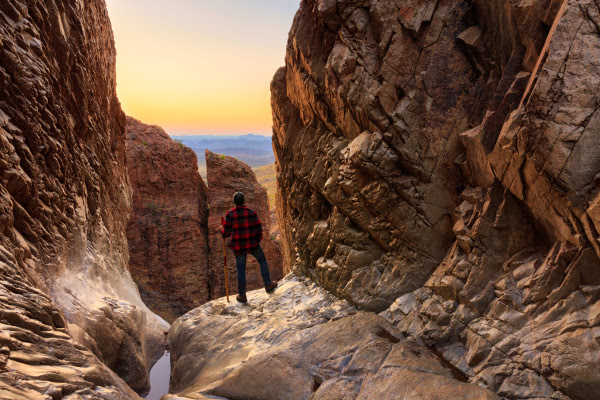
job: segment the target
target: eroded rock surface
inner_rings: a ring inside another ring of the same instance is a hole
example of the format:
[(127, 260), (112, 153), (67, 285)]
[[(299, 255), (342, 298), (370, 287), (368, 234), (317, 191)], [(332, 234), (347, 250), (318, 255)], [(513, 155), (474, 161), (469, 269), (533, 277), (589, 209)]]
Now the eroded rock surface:
[(338, 299), (307, 279), (301, 279), (292, 274), (287, 276), (271, 296), (260, 290), (248, 293), (249, 304), (228, 303), (222, 298), (196, 309), (177, 320), (171, 329), (173, 371), (169, 399), (200, 399), (206, 396), (218, 396), (231, 399), (383, 399), (499, 399), (492, 392), (477, 386), (462, 382), (463, 378), (442, 362), (436, 353), (403, 338), (396, 328), (376, 314), (359, 312), (346, 301)]
[[(365, 309), (383, 310), (399, 295), (421, 286), (442, 260), (453, 241), (451, 214), (459, 202), (459, 195), (467, 184), (488, 186), (495, 180), (479, 165), (494, 146), (506, 116), (519, 105), (538, 60), (545, 61), (544, 41), (561, 4), (559, 1), (507, 3), (503, 2), (435, 1), (303, 1), (290, 33), (285, 67), (277, 72), (272, 83), (272, 97), (281, 220), (285, 239), (284, 254), (287, 265), (299, 265), (303, 271), (329, 289)], [(478, 166), (476, 173), (466, 173), (464, 166)]]
[(51, 397), (125, 399), (138, 397), (109, 367), (139, 392), (148, 388), (148, 369), (154, 358), (160, 356), (162, 332), (168, 325), (145, 307), (127, 269), (128, 255), (125, 227), (130, 207), (130, 192), (125, 166), (125, 119), (115, 93), (115, 53), (112, 33), (104, 1), (68, 2), (12, 0), (0, 3), (0, 178), (0, 398), (34, 399)]
[[(234, 207), (233, 196), (238, 190), (244, 193), (247, 206), (257, 211), (260, 220), (263, 228), (263, 237), (261, 244), (267, 259), (272, 280), (280, 279), (283, 275), (283, 266), (280, 245), (270, 238), (269, 230), (270, 224), (269, 202), (266, 190), (258, 183), (254, 174), (248, 165), (232, 157), (216, 154), (206, 150), (206, 159), (209, 194), (209, 219), (208, 226), (209, 232), (210, 260), (209, 279), (211, 298), (215, 299), (226, 295), (225, 287), (221, 227), (221, 218)], [(258, 264), (252, 256), (248, 256), (246, 270), (247, 286), (248, 290), (264, 287)], [(227, 264), (229, 288), (229, 294), (237, 293), (235, 258), (231, 249), (227, 248)]]
[(172, 140), (163, 129), (157, 126), (150, 126), (128, 116), (126, 145), (128, 160), (128, 171), (133, 191), (132, 200), (132, 210), (127, 229), (130, 254), (130, 270), (145, 303), (154, 311), (170, 322), (194, 308), (204, 303), (210, 299), (208, 276), (208, 190), (198, 171), (196, 154), (190, 149)]
[(464, 181), (455, 162), (460, 150), (458, 134), (480, 122), (497, 85), (501, 71), (498, 65), (481, 77), (455, 40), (474, 23), (472, 5), (467, 1), (340, 1), (303, 1), (292, 25), (286, 56), (286, 66), (277, 72), (272, 83), (272, 99), (275, 134), (273, 140), (278, 169), (279, 213), (285, 243), (284, 254), (287, 265), (298, 265), (303, 271), (337, 295), (347, 298), (364, 309), (383, 311), (398, 295), (418, 288), (440, 263), (453, 240), (451, 215)]
[(533, 230), (511, 194), (500, 189), (500, 185), (496, 185), (487, 192), (469, 187), (463, 195), (464, 201), (456, 211), (457, 223), (462, 232), (443, 262), (423, 287), (398, 299), (383, 315), (398, 327), (403, 333), (428, 346), (437, 348), (440, 353), (467, 376), (470, 382), (486, 386), (505, 398), (595, 399), (599, 396), (596, 372), (600, 366), (600, 347), (598, 343), (598, 312), (600, 305), (600, 264), (591, 247), (578, 248), (567, 243), (556, 242), (551, 248), (534, 241)]
[(457, 369), (467, 382), (487, 387), (503, 398), (536, 399), (599, 399), (600, 321), (598, 317), (600, 281), (599, 207), (600, 137), (598, 90), (600, 83), (600, 6), (593, 0), (557, 1), (307, 1), (302, 2), (290, 33), (285, 66), (276, 73), (272, 83), (274, 129), (284, 260), (359, 309), (379, 311), (407, 337), (432, 349)]

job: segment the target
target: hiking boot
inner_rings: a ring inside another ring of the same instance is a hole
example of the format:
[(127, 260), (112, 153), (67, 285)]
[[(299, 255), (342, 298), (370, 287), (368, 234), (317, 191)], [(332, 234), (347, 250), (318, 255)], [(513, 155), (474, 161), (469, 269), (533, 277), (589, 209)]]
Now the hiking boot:
[(268, 293), (272, 292), (278, 285), (278, 282), (275, 281), (270, 284), (266, 286), (265, 287), (266, 292)]
[(239, 294), (236, 296), (236, 300), (241, 303), (246, 303), (247, 301), (247, 297), (245, 296), (239, 295)]

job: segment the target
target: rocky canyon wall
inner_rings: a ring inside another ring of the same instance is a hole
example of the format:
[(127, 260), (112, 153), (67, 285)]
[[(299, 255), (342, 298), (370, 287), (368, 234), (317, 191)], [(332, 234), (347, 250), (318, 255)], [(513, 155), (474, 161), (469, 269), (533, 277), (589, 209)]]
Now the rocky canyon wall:
[(599, 226), (600, 129), (598, 91), (600, 84), (600, 5), (592, 0), (556, 1), (366, 1), (303, 0), (287, 41), (286, 66), (277, 72), (271, 85), (278, 178), (279, 213), (285, 263), (361, 309), (379, 311), (408, 337), (437, 351), (467, 381), (489, 388), (504, 398), (597, 399), (600, 395), (596, 371), (600, 368), (600, 257)]
[[(584, 9), (575, 21), (565, 22), (565, 3), (550, 0), (537, 3), (413, 1), (396, 2), (388, 1), (369, 2), (303, 1), (295, 19), (288, 44), (285, 67), (278, 71), (272, 82), (274, 126), (282, 222), (286, 221), (284, 254), (289, 265), (296, 265), (332, 291), (367, 309), (382, 310), (399, 294), (422, 285), (455, 241), (453, 212), (466, 185), (490, 188), (495, 179), (522, 201), (536, 228), (550, 238), (564, 241), (574, 237), (593, 236), (584, 232), (591, 223), (579, 218), (581, 227), (568, 227), (567, 211), (544, 213), (550, 201), (544, 199), (551, 186), (563, 185), (562, 193), (572, 192), (570, 204), (580, 204), (580, 215), (594, 196), (595, 163), (588, 165), (584, 157), (569, 158), (570, 148), (591, 148), (573, 145), (580, 136), (567, 137), (561, 142), (556, 131), (543, 141), (541, 133), (530, 135), (520, 148), (516, 142), (517, 133), (500, 135), (506, 117), (520, 105), (532, 114), (540, 76), (560, 68), (560, 59), (550, 66), (551, 42), (546, 43), (547, 36), (564, 45), (569, 39), (555, 37), (557, 20), (576, 25), (582, 38), (571, 50), (582, 52), (591, 64), (573, 71), (572, 90), (583, 89), (577, 98), (558, 100), (573, 106), (595, 89), (594, 38), (580, 30), (594, 25), (595, 8), (586, 3), (568, 6)], [(582, 111), (577, 105), (568, 117), (584, 117), (572, 130), (585, 129), (594, 107)], [(536, 127), (523, 128), (547, 133), (552, 123), (537, 115)], [(526, 149), (535, 161), (535, 167), (517, 159)], [(525, 199), (523, 176), (530, 169), (529, 199)], [(555, 99), (549, 98), (534, 107), (546, 112)], [(550, 177), (545, 189), (532, 175)], [(512, 125), (524, 123), (518, 114), (511, 116)], [(557, 43), (555, 57), (566, 57)], [(548, 94), (563, 93), (558, 88)], [(559, 119), (566, 114), (556, 111)]]
[[(206, 159), (210, 206), (208, 227), (209, 231), (210, 259), (209, 279), (211, 287), (211, 298), (216, 299), (226, 295), (225, 287), (221, 230), (221, 218), (234, 207), (233, 196), (238, 190), (244, 193), (247, 206), (257, 211), (263, 227), (263, 237), (261, 244), (267, 259), (272, 280), (280, 280), (283, 275), (283, 268), (280, 245), (269, 237), (270, 222), (269, 203), (266, 190), (259, 185), (254, 174), (248, 165), (232, 157), (215, 154), (206, 149)], [(246, 272), (248, 290), (264, 287), (258, 264), (252, 256), (248, 256)], [(230, 294), (237, 293), (235, 258), (231, 249), (227, 248), (227, 265), (229, 289)]]
[(472, 27), (474, 10), (468, 1), (370, 2), (303, 1), (294, 21), (286, 55), (286, 67), (278, 71), (272, 82), (274, 126), (274, 146), (278, 165), (279, 219), (286, 222), (282, 228), (286, 265), (294, 265), (337, 294), (366, 309), (383, 310), (399, 295), (419, 287), (440, 263), (453, 240), (451, 215), (465, 182), (455, 161), (460, 152), (458, 134), (480, 123), (500, 79), (501, 67), (495, 63), (486, 74), (479, 74), (457, 43), (457, 37)]
[[(272, 279), (282, 279), (283, 273), (280, 245), (269, 237), (270, 217), (267, 192), (258, 182), (250, 167), (234, 158), (218, 155), (206, 150), (208, 188), (198, 172), (196, 155), (192, 150), (174, 141), (160, 127), (146, 125), (128, 116), (127, 123), (127, 150), (129, 175), (133, 190), (133, 208), (127, 229), (131, 257), (130, 269), (144, 299), (151, 309), (171, 322), (192, 309), (211, 300), (225, 296), (222, 244), (220, 232), (221, 218), (233, 207), (232, 196), (237, 190), (246, 193), (247, 204), (257, 210), (263, 226), (263, 240), (261, 244), (268, 258)], [(247, 282), (249, 290), (263, 287), (258, 265), (253, 258), (248, 257)], [(228, 250), (228, 268), (229, 290), (233, 296), (237, 293), (235, 258), (232, 252)]]
[(196, 154), (190, 149), (174, 141), (160, 127), (147, 125), (128, 116), (126, 145), (128, 160), (128, 171), (133, 191), (132, 210), (127, 228), (130, 253), (130, 270), (145, 303), (154, 311), (170, 322), (192, 309), (208, 301), (210, 297), (208, 278), (208, 190), (198, 171)]
[(0, 398), (59, 398), (70, 395), (91, 398), (129, 399), (138, 397), (107, 365), (137, 391), (148, 389), (148, 368), (161, 350), (162, 332), (168, 325), (145, 307), (127, 269), (128, 257), (125, 226), (130, 208), (130, 189), (126, 173), (124, 132), (125, 119), (115, 92), (115, 53), (112, 32), (104, 0), (91, 0), (83, 2), (11, 0), (0, 2), (0, 177), (0, 367)]

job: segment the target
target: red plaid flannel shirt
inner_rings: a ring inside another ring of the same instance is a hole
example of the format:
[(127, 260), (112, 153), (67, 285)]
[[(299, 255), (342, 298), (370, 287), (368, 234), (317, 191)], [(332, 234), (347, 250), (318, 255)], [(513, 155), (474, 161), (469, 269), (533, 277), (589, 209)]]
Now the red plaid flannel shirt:
[(222, 237), (231, 237), (230, 247), (236, 255), (247, 254), (258, 247), (262, 237), (262, 227), (256, 211), (244, 206), (238, 206), (226, 213), (225, 223), (221, 231)]

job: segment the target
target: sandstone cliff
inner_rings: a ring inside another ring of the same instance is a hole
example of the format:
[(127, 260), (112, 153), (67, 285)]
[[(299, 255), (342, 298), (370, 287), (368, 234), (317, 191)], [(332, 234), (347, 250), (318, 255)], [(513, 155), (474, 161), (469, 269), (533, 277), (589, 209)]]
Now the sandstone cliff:
[(285, 67), (277, 72), (271, 84), (278, 180), (278, 214), (283, 237), (284, 262), (363, 310), (380, 311), (408, 337), (435, 350), (469, 382), (485, 386), (505, 398), (599, 399), (600, 395), (597, 372), (600, 368), (600, 270), (599, 211), (600, 133), (598, 90), (600, 83), (600, 7), (594, 0), (482, 1), (303, 0), (289, 35)]
[[(209, 280), (210, 284), (211, 298), (215, 299), (226, 295), (225, 288), (221, 231), (221, 219), (233, 206), (233, 194), (238, 191), (244, 192), (247, 206), (256, 210), (263, 226), (263, 238), (261, 245), (266, 255), (272, 280), (282, 279), (283, 269), (280, 245), (271, 239), (269, 234), (270, 222), (269, 203), (266, 190), (259, 185), (254, 174), (249, 166), (235, 158), (216, 154), (206, 150), (206, 159), (210, 206), (208, 227), (209, 231), (210, 261)], [(258, 264), (250, 255), (247, 259), (246, 275), (247, 279), (247, 290), (264, 287)], [(227, 252), (227, 259), (229, 290), (230, 294), (237, 294), (235, 258), (233, 253), (228, 247)]]
[(130, 270), (144, 301), (151, 309), (169, 322), (209, 300), (208, 265), (208, 236), (207, 231), (208, 211), (207, 204), (208, 190), (198, 171), (196, 154), (190, 149), (174, 141), (160, 127), (146, 125), (128, 116), (126, 145), (128, 161), (128, 171), (133, 191), (132, 210), (127, 228), (130, 254)]
[(130, 192), (125, 166), (125, 119), (115, 93), (115, 53), (112, 33), (104, 1), (69, 2), (12, 0), (0, 2), (0, 172), (0, 354), (0, 397), (29, 399), (67, 396), (93, 398), (128, 399), (138, 397), (106, 365), (116, 372), (136, 390), (142, 391), (148, 387), (148, 366), (160, 350), (162, 332), (168, 325), (145, 308), (127, 269), (128, 257), (125, 228), (130, 206)]

